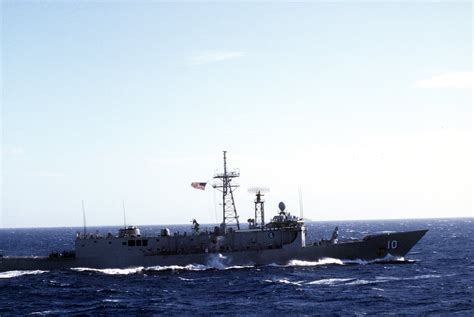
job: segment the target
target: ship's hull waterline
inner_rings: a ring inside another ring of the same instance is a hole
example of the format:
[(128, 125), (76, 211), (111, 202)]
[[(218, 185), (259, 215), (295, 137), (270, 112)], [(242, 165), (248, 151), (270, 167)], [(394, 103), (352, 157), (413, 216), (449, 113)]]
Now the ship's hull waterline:
[(388, 257), (386, 256), (404, 257), (410, 250), (425, 234), (428, 230), (420, 230), (416, 231), (385, 233), (368, 236), (361, 240), (335, 243), (323, 243), (319, 245), (312, 245), (301, 247), (286, 245), (281, 248), (271, 249), (240, 251), (213, 252), (189, 254), (141, 254), (122, 256), (118, 254), (109, 256), (62, 258), (23, 256), (6, 256), (0, 257), (0, 271), (23, 270), (58, 270), (79, 267), (95, 268), (99, 269), (112, 268), (167, 266), (177, 265), (182, 267), (190, 264), (234, 266), (249, 265), (287, 264), (290, 260), (316, 261), (326, 258), (331, 258), (345, 260), (354, 260), (371, 261)]

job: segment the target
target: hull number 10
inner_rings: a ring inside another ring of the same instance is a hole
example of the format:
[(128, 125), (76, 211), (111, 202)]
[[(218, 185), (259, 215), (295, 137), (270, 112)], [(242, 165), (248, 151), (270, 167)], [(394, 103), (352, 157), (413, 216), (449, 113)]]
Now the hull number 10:
[(396, 249), (398, 246), (398, 241), (396, 240), (388, 240), (387, 243), (387, 250), (394, 249)]
[(398, 241), (396, 240), (388, 240), (387, 247), (388, 250), (392, 249), (396, 249), (398, 246)]

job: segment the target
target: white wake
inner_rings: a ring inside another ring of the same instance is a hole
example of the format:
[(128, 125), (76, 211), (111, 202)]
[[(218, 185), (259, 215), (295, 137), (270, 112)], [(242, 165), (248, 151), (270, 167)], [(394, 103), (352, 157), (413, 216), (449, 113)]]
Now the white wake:
[(11, 271), (1, 272), (0, 275), (0, 279), (5, 279), (18, 277), (26, 275), (33, 275), (42, 274), (47, 272), (49, 271), (35, 270), (29, 270), (21, 271), (15, 270), (17, 271)]

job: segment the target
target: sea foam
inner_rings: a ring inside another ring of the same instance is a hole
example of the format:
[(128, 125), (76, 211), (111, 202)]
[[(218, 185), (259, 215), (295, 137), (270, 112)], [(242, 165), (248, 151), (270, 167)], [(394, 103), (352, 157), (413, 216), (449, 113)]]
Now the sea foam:
[(112, 268), (100, 269), (83, 267), (71, 268), (71, 270), (79, 272), (94, 272), (103, 274), (108, 275), (127, 275), (134, 274), (159, 272), (168, 271), (194, 271), (217, 270), (228, 270), (249, 268), (254, 267), (253, 265), (245, 266), (226, 266), (222, 265), (214, 266), (210, 265), (192, 264), (182, 266), (178, 265), (162, 266), (138, 267), (127, 268), (123, 269), (117, 268)]
[(25, 271), (13, 271), (1, 272), (0, 275), (0, 279), (5, 279), (18, 277), (26, 275), (33, 275), (42, 274), (47, 272), (49, 271), (35, 270), (27, 270)]

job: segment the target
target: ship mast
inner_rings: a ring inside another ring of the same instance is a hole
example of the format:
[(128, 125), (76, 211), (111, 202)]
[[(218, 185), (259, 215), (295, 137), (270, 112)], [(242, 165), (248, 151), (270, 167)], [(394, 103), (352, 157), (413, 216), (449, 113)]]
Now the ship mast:
[(265, 192), (269, 192), (270, 189), (267, 187), (252, 187), (248, 189), (248, 192), (253, 193), (255, 193), (256, 197), (254, 201), (255, 205), (255, 218), (248, 221), (253, 220), (253, 224), (250, 226), (255, 229), (257, 228), (261, 228), (263, 230), (265, 227), (264, 204), (265, 200), (264, 199), (264, 194)]
[(240, 172), (237, 170), (228, 171), (227, 167), (226, 156), (227, 151), (223, 151), (224, 167), (224, 173), (217, 173), (214, 175), (214, 179), (218, 180), (218, 183), (214, 184), (213, 187), (221, 191), (222, 195), (223, 220), (221, 226), (224, 233), (228, 226), (236, 226), (238, 231), (240, 230), (240, 226), (237, 213), (233, 195), (233, 190), (240, 186), (237, 184), (232, 184), (232, 180), (240, 176)]
[(255, 225), (256, 227), (259, 223), (260, 224), (262, 230), (265, 226), (264, 213), (264, 201), (263, 196), (265, 195), (261, 193), (261, 190), (257, 190), (259, 191), (256, 194), (256, 198), (254, 202), (255, 204)]

